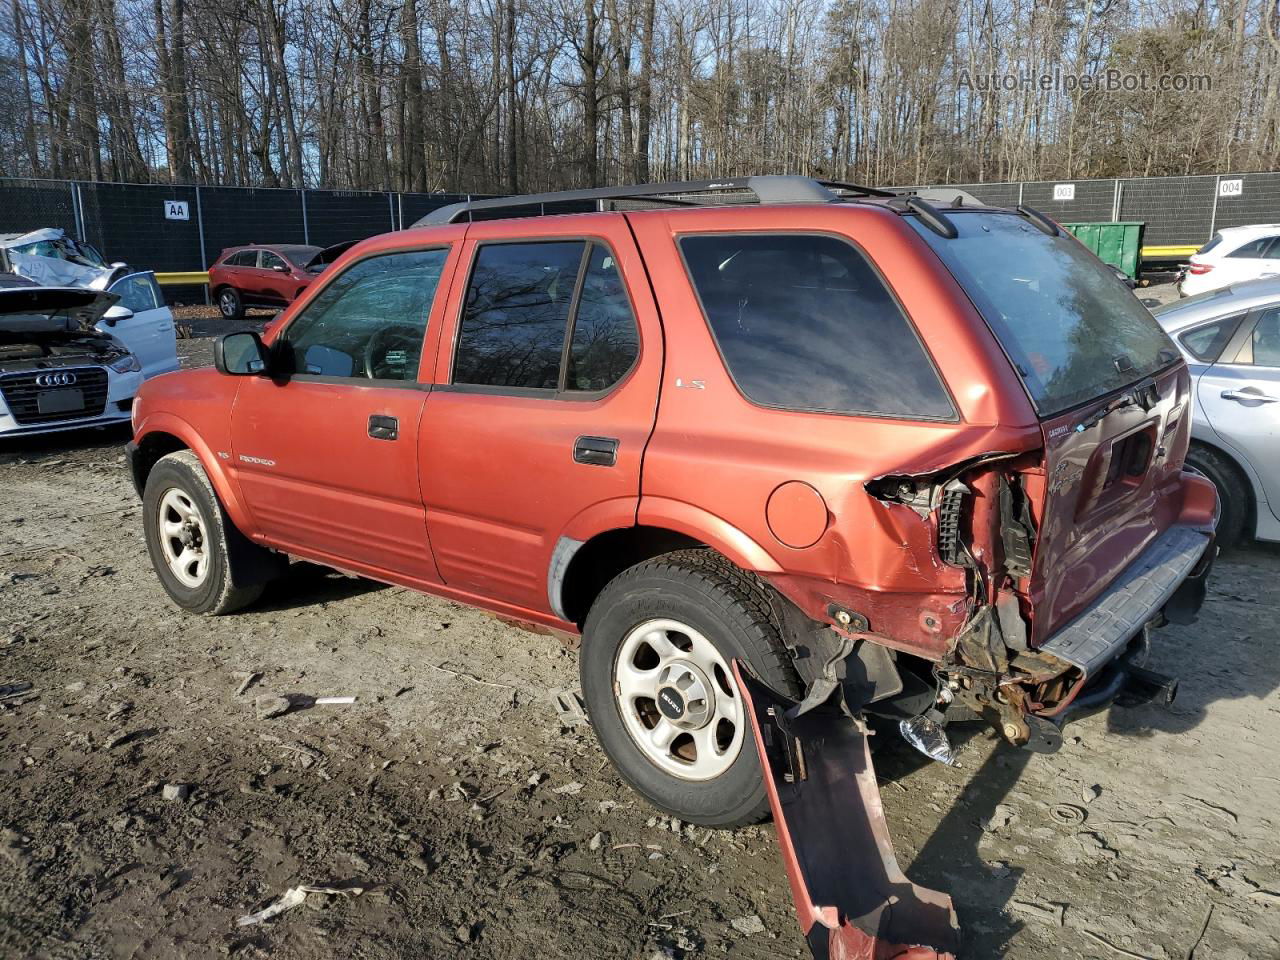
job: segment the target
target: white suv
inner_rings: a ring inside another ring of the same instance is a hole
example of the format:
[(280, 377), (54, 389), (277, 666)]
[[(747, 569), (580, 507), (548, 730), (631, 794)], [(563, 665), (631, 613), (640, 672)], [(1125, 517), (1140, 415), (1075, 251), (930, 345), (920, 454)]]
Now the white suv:
[(1235, 283), (1280, 274), (1280, 224), (1262, 224), (1221, 229), (1190, 258), (1190, 264), (1180, 283), (1179, 292), (1184, 297), (1219, 289)]

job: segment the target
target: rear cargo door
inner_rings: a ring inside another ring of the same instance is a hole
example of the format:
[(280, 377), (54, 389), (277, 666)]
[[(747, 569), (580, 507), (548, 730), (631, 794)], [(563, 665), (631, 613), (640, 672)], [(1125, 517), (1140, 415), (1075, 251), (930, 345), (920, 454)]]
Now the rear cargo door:
[(1032, 608), (1033, 642), (1039, 644), (1084, 609), (1172, 523), (1178, 506), (1170, 494), (1177, 489), (1189, 426), (1189, 378), (1184, 366), (1179, 365), (1133, 388), (1044, 421), (1045, 455), (1042, 469), (1017, 476), (1012, 499), (1024, 497), (1035, 522), (1032, 574), (1022, 581)]

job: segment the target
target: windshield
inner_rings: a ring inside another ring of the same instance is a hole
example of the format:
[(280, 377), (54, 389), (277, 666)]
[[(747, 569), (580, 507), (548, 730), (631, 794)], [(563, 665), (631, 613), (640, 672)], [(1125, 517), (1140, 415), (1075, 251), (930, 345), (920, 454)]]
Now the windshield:
[(16, 253), (62, 260), (87, 266), (103, 268), (107, 266), (99, 253), (90, 245), (78, 243), (69, 237), (61, 237), (53, 240), (42, 240), (11, 247), (12, 251)]
[(1127, 386), (1177, 360), (1179, 353), (1150, 313), (1099, 259), (1069, 235), (1048, 236), (1026, 218), (1010, 213), (946, 211), (959, 233), (955, 239), (943, 238), (913, 216), (908, 220), (939, 256), (974, 303), (1007, 353), (1043, 418)]

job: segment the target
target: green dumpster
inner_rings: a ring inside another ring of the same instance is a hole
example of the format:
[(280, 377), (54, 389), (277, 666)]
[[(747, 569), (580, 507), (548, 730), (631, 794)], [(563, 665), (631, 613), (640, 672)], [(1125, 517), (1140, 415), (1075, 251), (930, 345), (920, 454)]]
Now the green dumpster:
[(1066, 223), (1062, 225), (1103, 261), (1123, 271), (1132, 279), (1137, 279), (1144, 226), (1145, 222), (1095, 222), (1091, 223)]

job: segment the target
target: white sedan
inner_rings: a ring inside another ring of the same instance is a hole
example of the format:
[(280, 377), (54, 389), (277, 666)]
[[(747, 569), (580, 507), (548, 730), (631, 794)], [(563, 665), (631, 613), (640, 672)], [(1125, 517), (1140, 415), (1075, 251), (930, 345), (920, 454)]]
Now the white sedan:
[(1220, 289), (1233, 284), (1280, 274), (1280, 224), (1257, 225), (1226, 228), (1219, 231), (1190, 258), (1189, 265), (1179, 285), (1179, 293), (1185, 297)]
[(118, 299), (111, 293), (72, 287), (44, 287), (7, 283), (0, 285), (0, 438), (129, 422), (133, 400), (143, 380), (139, 359), (116, 337), (95, 327)]

